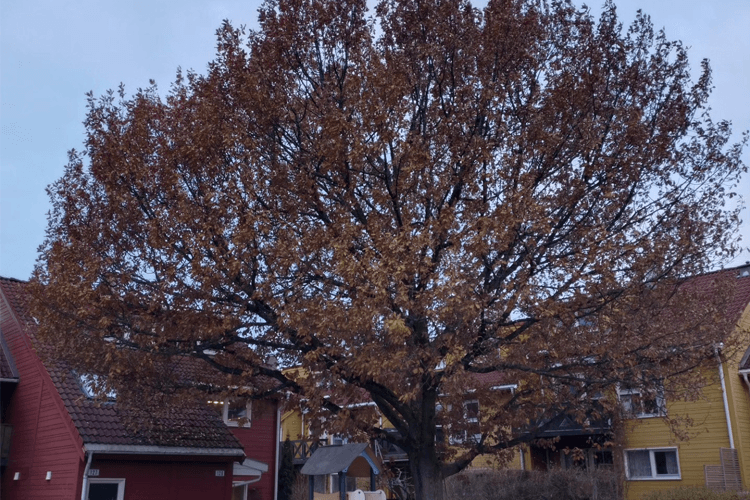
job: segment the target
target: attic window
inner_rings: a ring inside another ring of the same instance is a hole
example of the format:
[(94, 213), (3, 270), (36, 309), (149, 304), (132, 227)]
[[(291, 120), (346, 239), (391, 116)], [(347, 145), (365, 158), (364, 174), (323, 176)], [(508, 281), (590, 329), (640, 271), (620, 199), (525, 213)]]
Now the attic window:
[(225, 424), (232, 427), (250, 427), (252, 418), (252, 401), (244, 398), (233, 398), (229, 400), (209, 400), (208, 404), (217, 411), (222, 418)]
[(106, 387), (106, 379), (95, 374), (86, 373), (78, 374), (78, 381), (81, 388), (87, 398), (92, 399), (100, 398), (104, 397), (109, 400), (115, 400), (117, 395), (114, 389)]

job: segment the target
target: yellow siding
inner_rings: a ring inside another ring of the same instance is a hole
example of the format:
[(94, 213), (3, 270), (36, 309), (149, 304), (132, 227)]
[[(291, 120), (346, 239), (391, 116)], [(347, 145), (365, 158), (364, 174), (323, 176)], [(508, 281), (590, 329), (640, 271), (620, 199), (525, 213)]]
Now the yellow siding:
[(297, 410), (294, 410), (287, 412), (283, 415), (281, 425), (283, 439), (289, 438), (291, 440), (299, 440), (304, 438), (302, 434), (302, 414)]
[(733, 358), (726, 363), (726, 377), (727, 391), (735, 443), (738, 453), (744, 489), (750, 488), (750, 396), (747, 385), (738, 373), (739, 363), (745, 350), (750, 343), (749, 335), (750, 331), (750, 306), (748, 306), (741, 317), (739, 323), (739, 328), (735, 331), (734, 336), (730, 339), (731, 345), (740, 346), (734, 354)]
[[(511, 452), (512, 454), (510, 460), (507, 462), (499, 462), (495, 456), (491, 455), (481, 455), (475, 458), (470, 465), (470, 468), (475, 469), (496, 469), (500, 468), (516, 470), (522, 470), (521, 463), (522, 465), (520, 449), (516, 449)], [(529, 470), (528, 461), (528, 453), (526, 459), (526, 469)]]
[(716, 369), (716, 381), (703, 389), (703, 399), (691, 402), (676, 402), (668, 405), (668, 413), (672, 415), (689, 416), (694, 421), (690, 431), (690, 440), (678, 441), (665, 421), (660, 418), (635, 419), (625, 422), (625, 449), (640, 448), (677, 447), (681, 480), (640, 480), (626, 481), (627, 498), (633, 500), (640, 499), (645, 492), (688, 486), (702, 486), (704, 482), (704, 465), (720, 465), (719, 448), (729, 446), (729, 440), (720, 385), (718, 379), (718, 369)]

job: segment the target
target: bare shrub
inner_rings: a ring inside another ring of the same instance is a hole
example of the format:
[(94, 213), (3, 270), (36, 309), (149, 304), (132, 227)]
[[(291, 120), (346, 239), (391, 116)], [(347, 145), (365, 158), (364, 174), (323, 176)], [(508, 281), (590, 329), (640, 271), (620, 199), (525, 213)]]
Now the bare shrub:
[(619, 478), (615, 472), (602, 470), (593, 472), (555, 469), (550, 471), (519, 471), (509, 470), (487, 471), (466, 471), (450, 478), (446, 482), (446, 498), (457, 500), (618, 500)]
[(651, 492), (643, 496), (643, 500), (737, 500), (749, 498), (747, 496), (741, 495), (737, 492), (732, 491), (722, 492), (713, 491), (703, 487), (682, 487), (673, 489)]
[(292, 490), (291, 500), (308, 500), (309, 496), (309, 481), (308, 477), (301, 474), (297, 474)]

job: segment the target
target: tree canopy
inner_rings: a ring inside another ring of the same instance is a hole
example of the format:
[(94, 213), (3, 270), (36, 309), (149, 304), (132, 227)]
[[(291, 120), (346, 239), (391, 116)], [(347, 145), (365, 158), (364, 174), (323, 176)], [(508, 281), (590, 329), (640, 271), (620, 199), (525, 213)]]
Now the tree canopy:
[[(154, 84), (128, 97), (123, 90), (89, 98), (84, 149), (72, 152), (63, 177), (48, 188), (53, 207), (36, 272), (40, 333), (75, 362), (108, 375), (113, 384), (137, 376), (145, 388), (158, 356), (195, 355), (233, 378), (233, 386), (252, 387), (259, 374), (277, 383), (271, 390), (295, 393), (333, 430), (385, 437), (403, 448), (410, 458), (418, 498), (442, 498), (439, 480), (464, 468), (478, 453), (502, 453), (537, 436), (535, 425), (566, 411), (582, 420), (592, 398), (625, 383), (649, 386), (679, 377), (699, 377), (695, 371), (722, 337), (720, 292), (707, 297), (680, 283), (734, 254), (738, 213), (724, 206), (745, 166), (739, 161), (743, 144), (730, 145), (730, 124), (712, 121), (705, 105), (712, 87), (708, 62), (693, 82), (685, 48), (654, 29), (645, 14), (623, 29), (610, 2), (599, 19), (565, 1), (492, 0), (481, 10), (462, 0), (384, 0), (370, 13), (364, 0), (268, 0), (260, 10), (258, 32), (224, 25), (218, 30), (218, 53), (205, 74), (181, 73), (163, 98)], [(344, 404), (365, 397), (375, 403), (397, 432), (382, 434), (372, 409)], [(447, 446), (435, 439), (439, 426), (476, 436)], [(479, 420), (461, 418), (468, 392), (481, 403)], [(515, 383), (512, 395), (494, 386)]]

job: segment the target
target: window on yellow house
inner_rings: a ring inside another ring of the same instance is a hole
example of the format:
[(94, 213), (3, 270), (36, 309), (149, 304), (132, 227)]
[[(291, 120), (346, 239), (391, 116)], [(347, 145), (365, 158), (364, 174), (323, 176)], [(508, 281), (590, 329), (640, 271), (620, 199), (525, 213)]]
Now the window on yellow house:
[(627, 477), (630, 480), (658, 480), (679, 479), (681, 478), (679, 466), (678, 454), (676, 448), (666, 448), (662, 449), (645, 449), (625, 450), (625, 457)]
[(591, 448), (575, 450), (566, 449), (560, 450), (561, 458), (560, 464), (563, 469), (575, 469), (592, 470), (602, 468), (613, 468), (613, 456), (611, 450), (607, 450)]
[(463, 402), (463, 416), (468, 428), (466, 429), (452, 432), (450, 436), (450, 444), (458, 444), (466, 442), (478, 442), (481, 438), (479, 422), (479, 402), (476, 400), (471, 400)]
[(662, 416), (666, 414), (666, 409), (665, 400), (663, 396), (663, 390), (659, 389), (649, 392), (638, 389), (619, 389), (618, 394), (624, 415), (631, 418), (645, 418)]

